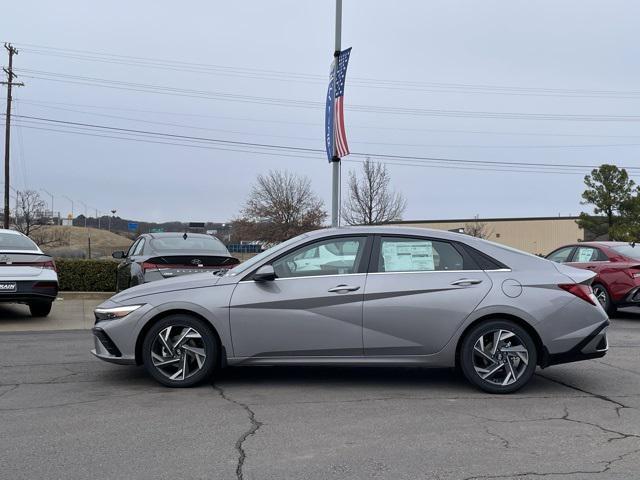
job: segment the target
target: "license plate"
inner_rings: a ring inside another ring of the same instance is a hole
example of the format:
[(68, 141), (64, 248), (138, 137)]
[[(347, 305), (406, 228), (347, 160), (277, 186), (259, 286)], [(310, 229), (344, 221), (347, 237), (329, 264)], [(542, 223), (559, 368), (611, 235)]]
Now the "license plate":
[(0, 293), (3, 292), (15, 292), (17, 288), (17, 286), (16, 282), (0, 282)]

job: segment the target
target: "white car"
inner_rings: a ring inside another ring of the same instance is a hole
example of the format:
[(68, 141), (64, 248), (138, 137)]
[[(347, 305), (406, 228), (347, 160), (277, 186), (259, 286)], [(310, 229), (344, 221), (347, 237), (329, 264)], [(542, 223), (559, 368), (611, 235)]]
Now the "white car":
[(29, 306), (31, 314), (36, 317), (43, 317), (48, 315), (58, 292), (58, 278), (55, 264), (52, 257), (45, 255), (37, 245), (27, 236), (13, 230), (0, 229), (0, 302), (23, 303)]

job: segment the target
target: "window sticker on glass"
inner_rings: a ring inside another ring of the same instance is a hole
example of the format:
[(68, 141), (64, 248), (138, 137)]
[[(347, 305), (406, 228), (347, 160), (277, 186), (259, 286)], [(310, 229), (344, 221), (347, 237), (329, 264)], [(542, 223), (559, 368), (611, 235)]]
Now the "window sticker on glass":
[(579, 248), (577, 257), (578, 257), (576, 261), (579, 262), (590, 262), (592, 259), (594, 250), (590, 248)]
[(382, 244), (382, 254), (384, 261), (384, 271), (430, 271), (435, 269), (434, 264), (433, 247), (431, 241), (418, 241), (410, 242), (404, 241), (396, 242), (385, 240)]

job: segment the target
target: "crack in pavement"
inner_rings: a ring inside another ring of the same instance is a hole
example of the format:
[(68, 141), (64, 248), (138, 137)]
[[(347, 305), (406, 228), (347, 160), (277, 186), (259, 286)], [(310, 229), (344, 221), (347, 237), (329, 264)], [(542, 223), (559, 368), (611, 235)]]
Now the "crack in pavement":
[(247, 438), (255, 434), (259, 430), (263, 423), (257, 420), (253, 411), (248, 405), (237, 400), (233, 399), (226, 395), (225, 391), (220, 387), (212, 383), (212, 388), (218, 392), (221, 398), (230, 403), (237, 405), (246, 411), (251, 424), (250, 428), (243, 433), (235, 442), (235, 448), (238, 453), (238, 459), (236, 467), (236, 476), (237, 480), (244, 480), (243, 469), (247, 456), (243, 445)]
[(510, 448), (510, 444), (509, 440), (508, 440), (499, 434), (490, 430), (488, 426), (485, 426), (485, 431), (488, 435), (493, 437), (496, 438), (501, 441), (502, 444), (505, 449), (509, 449)]
[(620, 410), (625, 409), (632, 409), (632, 407), (625, 405), (618, 401), (611, 399), (611, 398), (601, 394), (594, 393), (559, 380), (554, 379), (546, 376), (536, 372), (536, 375), (549, 381), (580, 392), (610, 403), (616, 405), (615, 410), (618, 417), (621, 417)]
[(1, 397), (17, 389), (20, 385), (21, 384), (12, 384), (10, 385), (0, 385), (1, 386), (9, 386), (13, 387), (9, 389), (1, 393), (0, 392), (0, 397)]
[(592, 422), (570, 418), (569, 407), (564, 403), (564, 415), (552, 417), (545, 417), (530, 419), (518, 419), (512, 420), (496, 419), (473, 414), (467, 413), (465, 415), (492, 423), (524, 423), (559, 420), (586, 425), (596, 428), (608, 435), (615, 435), (607, 439), (607, 443), (617, 440), (632, 438), (636, 438), (640, 439), (640, 435), (632, 433), (627, 433), (611, 429)]
[(599, 470), (580, 470), (557, 472), (532, 472), (534, 471), (496, 475), (483, 475), (466, 477), (462, 480), (485, 480), (506, 478), (527, 477), (542, 477), (556, 475), (556, 476), (579, 475), (584, 475), (601, 474), (609, 472), (615, 463), (622, 460), (628, 456), (635, 454), (640, 453), (640, 448), (639, 448), (620, 455), (611, 460), (604, 460), (596, 463), (604, 463), (604, 467)]
[(640, 375), (640, 372), (622, 367), (617, 366), (600, 360), (592, 360), (595, 362), (612, 368), (631, 373), (638, 375)]

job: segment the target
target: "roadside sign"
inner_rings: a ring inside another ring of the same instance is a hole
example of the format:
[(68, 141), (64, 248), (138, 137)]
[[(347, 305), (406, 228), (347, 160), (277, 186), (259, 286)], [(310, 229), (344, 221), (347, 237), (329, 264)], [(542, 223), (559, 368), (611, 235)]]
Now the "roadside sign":
[(152, 228), (150, 229), (150, 233), (160, 233), (164, 232), (164, 228), (158, 227), (154, 228)]
[(128, 230), (132, 231), (136, 231), (137, 230), (139, 225), (138, 224), (137, 222), (129, 222), (128, 225)]

